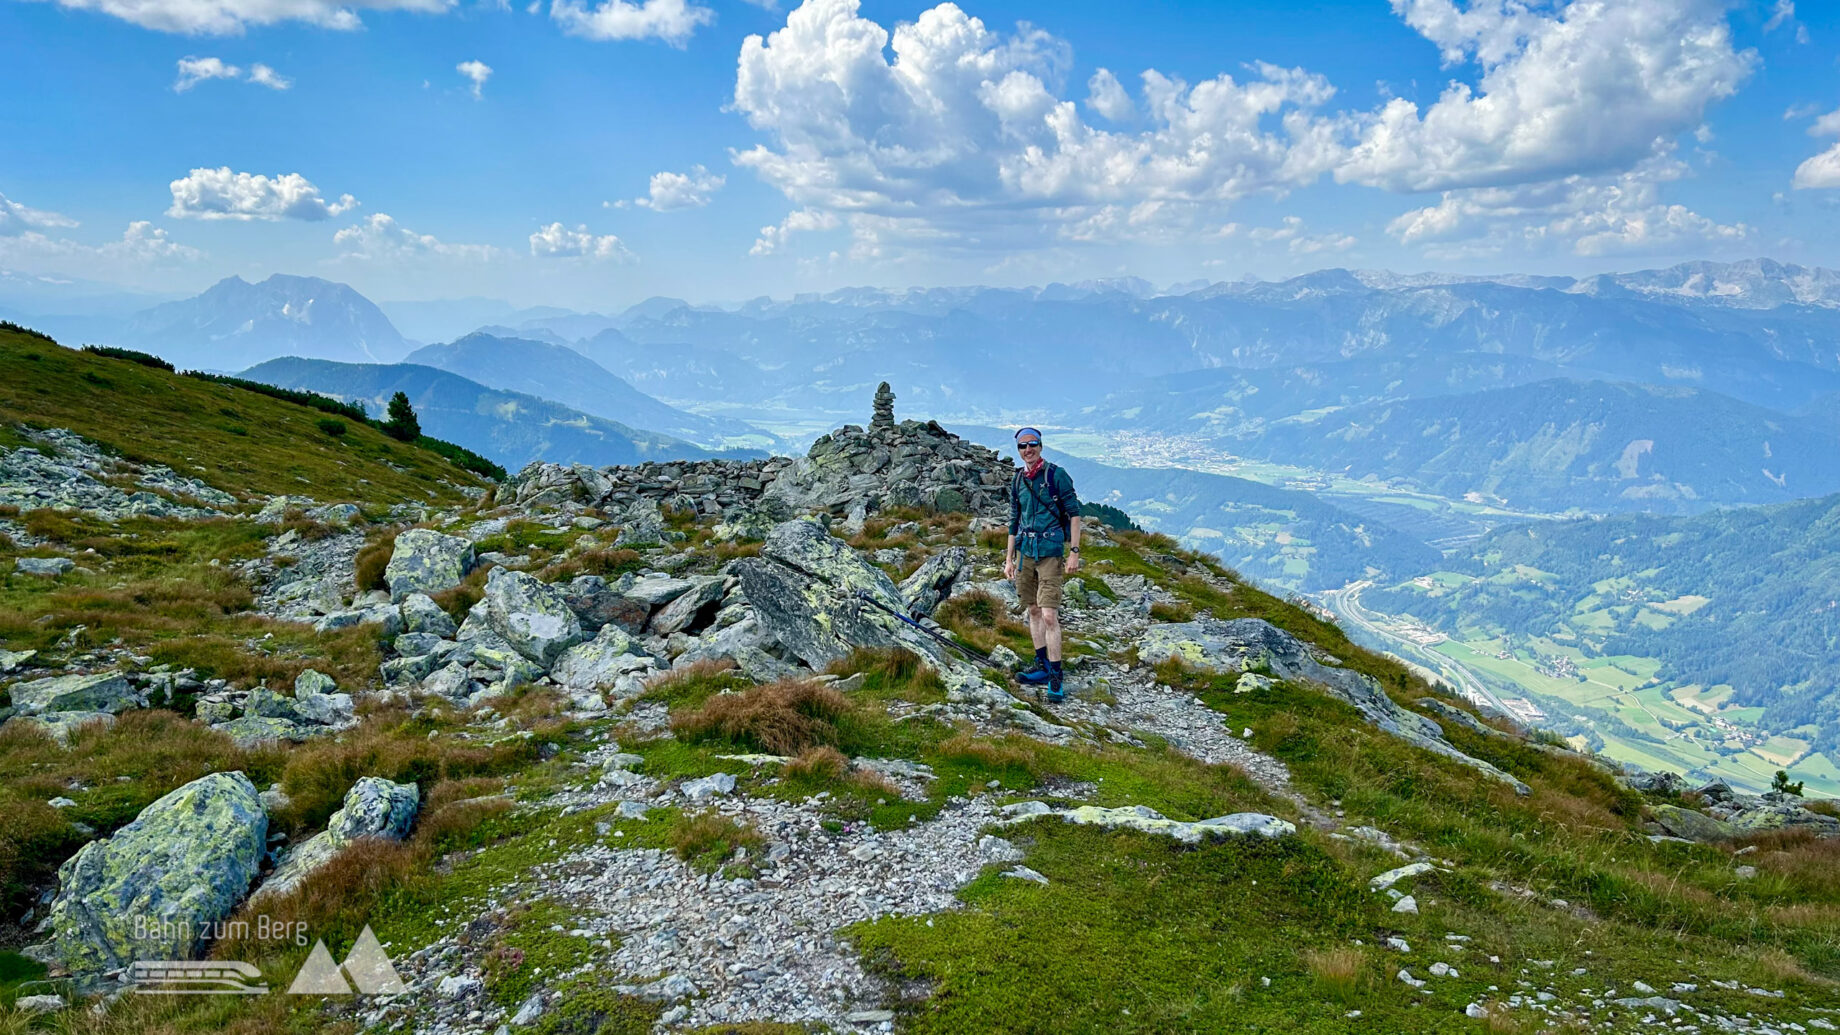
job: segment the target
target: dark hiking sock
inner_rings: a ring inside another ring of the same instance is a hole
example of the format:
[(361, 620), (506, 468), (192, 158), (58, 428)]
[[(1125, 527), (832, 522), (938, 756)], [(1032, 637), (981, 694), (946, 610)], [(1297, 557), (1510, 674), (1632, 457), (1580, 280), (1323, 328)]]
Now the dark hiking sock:
[(1062, 662), (1058, 660), (1051, 660), (1047, 662), (1050, 672), (1059, 676), (1062, 672)]
[(1045, 647), (1039, 647), (1035, 649), (1035, 657), (1037, 662), (1045, 667), (1048, 663), (1047, 653)]

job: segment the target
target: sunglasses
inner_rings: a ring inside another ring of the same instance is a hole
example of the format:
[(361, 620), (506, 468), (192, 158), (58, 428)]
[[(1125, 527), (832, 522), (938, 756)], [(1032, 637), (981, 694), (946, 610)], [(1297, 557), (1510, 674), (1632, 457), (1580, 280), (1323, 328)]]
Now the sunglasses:
[(1018, 442), (1017, 447), (1019, 450), (1033, 448), (1040, 448), (1042, 444), (1038, 441), (1034, 441), (1030, 442)]

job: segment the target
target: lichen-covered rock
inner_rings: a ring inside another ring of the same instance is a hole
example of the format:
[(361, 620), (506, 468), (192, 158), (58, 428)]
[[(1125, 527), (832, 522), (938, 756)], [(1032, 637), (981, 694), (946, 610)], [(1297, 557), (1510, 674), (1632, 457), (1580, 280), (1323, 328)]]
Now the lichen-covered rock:
[(76, 566), (70, 558), (60, 557), (43, 558), (37, 557), (20, 557), (15, 559), (15, 569), (18, 574), (45, 577), (55, 577), (69, 572)]
[(1693, 810), (1669, 804), (1656, 804), (1651, 809), (1661, 827), (1671, 835), (1694, 841), (1715, 841), (1727, 839), (1734, 836), (1734, 831), (1722, 821)]
[(632, 504), (622, 522), (621, 530), (615, 541), (615, 546), (626, 546), (667, 543), (671, 539), (657, 504), (648, 498)]
[(265, 687), (257, 687), (249, 692), (244, 704), (245, 714), (249, 716), (282, 719), (292, 722), (300, 721), (300, 716), (293, 699), (281, 695)]
[(38, 727), (62, 747), (68, 747), (72, 733), (79, 727), (93, 722), (108, 726), (115, 722), (115, 715), (108, 712), (82, 710), (70, 711), (48, 712), (36, 715), (16, 715), (6, 721), (8, 725), (17, 724)]
[(963, 546), (953, 546), (932, 555), (914, 572), (900, 583), (898, 590), (910, 612), (929, 616), (940, 603), (949, 596), (953, 585), (961, 576), (968, 564), (968, 552)]
[(1204, 618), (1192, 622), (1152, 624), (1139, 643), (1139, 658), (1148, 665), (1174, 658), (1195, 669), (1222, 674), (1262, 670), (1282, 680), (1306, 680), (1324, 686), (1335, 696), (1356, 708), (1375, 727), (1417, 746), (1468, 765), (1515, 788), (1517, 794), (1531, 794), (1526, 784), (1484, 761), (1468, 756), (1447, 742), (1437, 724), (1396, 704), (1369, 676), (1323, 663), (1299, 640), (1261, 619), (1244, 618), (1227, 621)]
[(419, 790), (415, 783), (397, 783), (378, 777), (366, 777), (357, 781), (348, 792), (340, 809), (333, 814), (326, 829), (291, 850), (257, 891), (258, 896), (285, 894), (353, 842), (361, 838), (373, 837), (399, 841), (406, 836), (419, 808)]
[(451, 638), (458, 632), (453, 618), (428, 596), (421, 593), (411, 593), (403, 598), (399, 606), (404, 632), (429, 634), (443, 638)]
[(126, 676), (120, 673), (99, 673), (88, 675), (71, 675), (45, 678), (15, 685), (11, 689), (13, 707), (19, 715), (38, 715), (53, 712), (96, 711), (115, 713), (143, 706), (142, 701), (134, 692)]
[(400, 602), (413, 593), (429, 594), (443, 591), (461, 584), (474, 563), (473, 544), (468, 540), (427, 529), (409, 529), (397, 535), (392, 556), (383, 573), (393, 601)]
[(999, 822), (1004, 825), (1012, 825), (1050, 816), (1075, 824), (1127, 829), (1168, 836), (1187, 843), (1199, 843), (1204, 837), (1256, 836), (1274, 838), (1294, 834), (1297, 828), (1287, 821), (1261, 813), (1237, 813), (1190, 823), (1168, 819), (1155, 810), (1140, 805), (1115, 808), (1084, 806), (1071, 809), (1053, 809), (1040, 802), (1025, 802), (1005, 807), (1010, 817)]
[(622, 594), (652, 609), (660, 608), (696, 586), (691, 580), (657, 576), (650, 576), (634, 581), (621, 590)]
[(403, 620), (400, 610), (394, 606), (383, 604), (332, 613), (314, 622), (315, 631), (324, 632), (362, 625), (377, 625), (379, 636), (391, 639), (402, 630)]
[(561, 653), (582, 640), (583, 635), (579, 619), (558, 590), (528, 574), (496, 567), (488, 578), (484, 598), (488, 623), (493, 631), (520, 653), (543, 668), (549, 667)]
[(658, 664), (632, 637), (616, 626), (603, 627), (594, 639), (571, 647), (561, 655), (551, 669), (550, 676), (558, 685), (568, 688), (601, 690), (615, 686), (623, 676), (637, 672), (650, 672)]
[(313, 724), (334, 726), (348, 724), (355, 716), (355, 702), (350, 694), (337, 692), (337, 685), (330, 677), (309, 668), (296, 678), (294, 706), (298, 720)]
[(558, 589), (577, 616), (585, 633), (591, 635), (609, 625), (614, 625), (626, 632), (635, 634), (643, 631), (652, 607), (646, 601), (627, 595), (626, 591), (636, 582), (629, 573), (612, 583), (600, 576), (590, 575), (579, 576)]
[(135, 960), (189, 959), (201, 949), (208, 925), (227, 917), (242, 899), (259, 868), (266, 845), (268, 819), (255, 788), (241, 771), (207, 775), (164, 795), (111, 837), (89, 843), (58, 870), (59, 890), (49, 911), (49, 954), (74, 974), (91, 978), (124, 967)]
[(302, 742), (323, 731), (317, 727), (304, 726), (288, 718), (246, 715), (215, 725), (211, 728), (230, 737), (238, 747), (248, 749), (267, 743), (275, 743), (284, 740), (297, 743)]
[(692, 631), (712, 618), (716, 605), (722, 597), (725, 581), (721, 576), (692, 578), (692, 587), (674, 598), (651, 618), (648, 627), (653, 634), (666, 635), (681, 631)]

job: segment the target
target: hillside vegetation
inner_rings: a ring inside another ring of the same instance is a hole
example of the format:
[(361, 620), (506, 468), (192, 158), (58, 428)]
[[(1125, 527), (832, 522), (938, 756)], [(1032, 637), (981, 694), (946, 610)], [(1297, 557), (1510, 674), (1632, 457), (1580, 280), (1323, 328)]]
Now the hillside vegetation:
[[(5, 689), (57, 673), (120, 670), (176, 691), (70, 733), (68, 747), (17, 718), (0, 730), (0, 947), (22, 946), (63, 858), (126, 825), (159, 796), (211, 772), (246, 772), (284, 849), (321, 830), (360, 777), (416, 783), (420, 807), (406, 838), (357, 840), (290, 890), (243, 902), (231, 916), (251, 926), (208, 945), (211, 958), (252, 962), (272, 989), (286, 989), (311, 949), (251, 934), (258, 919), (299, 924), (342, 960), (369, 926), (409, 988), (402, 996), (137, 996), (30, 1017), (10, 1005), (22, 994), (71, 991), (20, 956), (0, 952), (0, 1031), (91, 1035), (400, 1031), (785, 1035), (816, 1031), (1447, 1033), (1644, 1030), (1672, 1018), (1703, 1030), (1840, 1024), (1840, 839), (1810, 826), (1719, 833), (1697, 843), (1659, 834), (1662, 817), (1711, 819), (1712, 798), (1672, 785), (1637, 791), (1610, 766), (1487, 718), (1297, 603), (1278, 598), (1165, 536), (1093, 526), (1066, 610), (1068, 701), (1013, 695), (1002, 650), (1028, 652), (1027, 631), (1005, 603), (999, 521), (894, 507), (850, 521), (541, 503), (515, 479), (489, 498), (420, 510), (413, 538), (369, 465), (353, 460), (339, 489), (287, 487), (361, 512), (342, 528), (302, 513), (270, 526), (239, 518), (127, 520), (35, 509), (4, 517), (34, 544), (0, 538), (0, 571), (22, 557), (79, 562), (56, 576), (7, 575), (0, 649), (36, 651)], [(268, 707), (310, 666), (360, 701), (351, 725), (238, 746), (229, 701)], [(391, 605), (381, 562), (440, 533), (485, 559), (428, 598)], [(924, 569), (953, 588), (931, 616), (945, 633), (995, 655), (970, 663), (858, 601)], [(362, 623), (327, 630), (267, 613), (274, 584), (300, 569), (324, 571)], [(1228, 670), (1208, 669), (1201, 649), (1149, 660), (1157, 637), (1264, 636)], [(290, 455), (238, 449), (249, 437), (221, 432), (223, 471)], [(455, 692), (416, 660), (472, 651)], [(552, 635), (575, 624), (562, 660), (518, 637)], [(589, 680), (570, 670), (619, 658), (632, 667)], [(124, 395), (113, 420), (138, 420), (141, 396)], [(223, 629), (214, 655), (186, 653), (210, 630)], [(408, 613), (440, 631), (392, 635)], [(181, 668), (224, 682), (181, 689)], [(317, 432), (310, 420), (293, 432), (302, 451)], [(1233, 817), (1259, 834), (1199, 823)]]
[[(328, 416), (320, 411), (128, 361), (66, 348), (22, 329), (0, 329), (0, 411), (8, 424), (71, 429), (126, 460), (161, 464), (242, 497), (289, 494), (384, 501), (452, 502), (463, 498), (459, 490), (482, 488), (485, 482), (431, 451), (390, 439), (372, 427), (340, 420), (337, 435), (320, 425)], [(24, 441), (0, 425), (0, 445), (17, 446)]]

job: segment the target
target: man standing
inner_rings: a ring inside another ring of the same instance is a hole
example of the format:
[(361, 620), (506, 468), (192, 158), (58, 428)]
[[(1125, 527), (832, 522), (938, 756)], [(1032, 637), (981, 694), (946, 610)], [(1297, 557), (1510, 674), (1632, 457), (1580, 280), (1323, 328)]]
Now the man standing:
[(1080, 565), (1080, 505), (1068, 473), (1042, 460), (1040, 430), (1026, 426), (1015, 433), (1015, 442), (1025, 468), (1014, 476), (1010, 488), (1011, 510), (1004, 576), (1014, 580), (1021, 603), (1028, 608), (1029, 625), (1035, 650), (1035, 664), (1017, 675), (1021, 682), (1038, 686), (1047, 684), (1047, 699), (1055, 704), (1064, 700), (1062, 665), (1062, 635), (1058, 617), (1064, 576), (1078, 570)]

